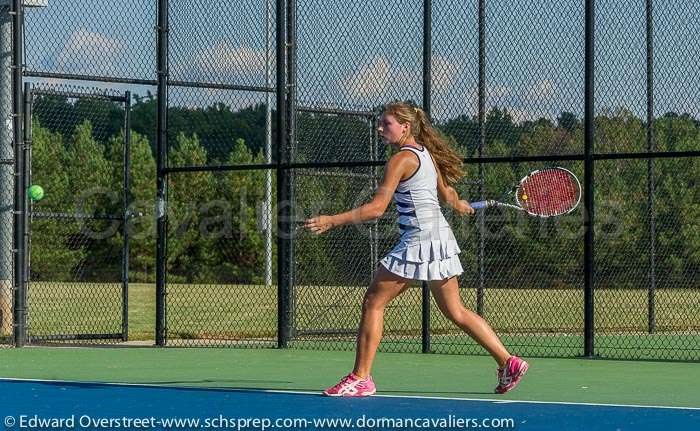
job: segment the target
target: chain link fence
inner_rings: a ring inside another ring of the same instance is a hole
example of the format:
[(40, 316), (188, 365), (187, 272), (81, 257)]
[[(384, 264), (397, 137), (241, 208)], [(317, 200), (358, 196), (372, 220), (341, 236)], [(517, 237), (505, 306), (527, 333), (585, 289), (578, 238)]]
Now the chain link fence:
[[(685, 172), (695, 172), (699, 166), (697, 158), (669, 158), (661, 160), (606, 161), (599, 163), (598, 168), (615, 174), (596, 182), (598, 196), (596, 204), (599, 209), (596, 264), (596, 351), (603, 356), (656, 359), (661, 354), (668, 358), (682, 360), (696, 359), (698, 323), (695, 311), (700, 303), (697, 283), (698, 269), (696, 264), (697, 240), (700, 229), (697, 205), (698, 193), (697, 188), (683, 186)], [(650, 169), (653, 173), (651, 195), (645, 176)], [(621, 179), (637, 177), (639, 181), (621, 181)], [(623, 254), (616, 250), (627, 250)]]
[[(250, 169), (245, 166), (271, 164), (277, 160), (277, 153), (273, 147), (273, 118), (275, 62), (275, 5), (272, 1), (250, 0), (233, 4), (226, 2), (193, 2), (171, 1), (169, 5), (169, 70), (166, 166), (167, 172), (167, 250), (165, 254), (167, 309), (163, 318), (166, 325), (164, 342), (171, 346), (238, 346), (271, 347), (277, 344), (277, 248), (273, 234), (274, 197), (276, 185), (276, 174), (268, 169)], [(235, 170), (219, 169), (223, 166), (234, 166)]]
[(24, 37), (26, 70), (35, 76), (40, 76), (50, 80), (63, 79), (79, 79), (112, 82), (155, 81), (153, 75), (156, 65), (155, 39), (156, 15), (156, 3), (148, 0), (129, 0), (117, 3), (104, 0), (61, 0), (46, 2), (45, 7), (25, 7), (25, 18)]
[[(495, 197), (532, 170), (553, 165), (567, 168), (592, 187), (594, 242), (586, 246), (587, 208), (583, 205), (567, 216), (544, 220), (494, 208), (467, 219), (444, 210), (462, 249), (460, 294), (466, 306), (485, 317), (511, 350), (523, 355), (563, 357), (589, 355), (585, 340), (593, 340), (593, 353), (609, 358), (698, 360), (699, 320), (693, 311), (700, 308), (697, 177), (700, 172), (700, 108), (697, 103), (700, 71), (694, 55), (700, 46), (700, 25), (689, 2), (595, 2), (595, 23), (586, 34), (587, 2), (508, 3), (499, 1), (354, 3), (312, 0), (298, 1), (247, 0), (239, 3), (170, 0), (157, 2), (91, 3), (90, 13), (74, 13), (76, 1), (56, 0), (46, 8), (26, 11), (26, 74), (40, 80), (93, 79), (141, 94), (133, 108), (134, 150), (142, 164), (134, 168), (134, 200), (145, 214), (157, 209), (132, 237), (131, 274), (141, 282), (135, 286), (134, 318), (141, 326), (136, 336), (165, 346), (285, 346), (314, 349), (353, 349), (363, 295), (380, 258), (399, 239), (393, 203), (377, 222), (337, 229), (317, 238), (297, 223), (307, 216), (343, 211), (369, 200), (383, 175), (382, 165), (392, 154), (377, 137), (376, 127), (383, 103), (407, 99), (430, 112), (434, 123), (466, 161), (466, 178), (456, 186), (460, 196), (472, 201)], [(382, 351), (485, 354), (481, 348), (443, 317), (418, 283), (388, 306)], [(67, 136), (86, 118), (55, 115), (59, 132)], [(162, 182), (162, 201), (153, 200), (153, 185)], [(586, 124), (587, 95), (596, 107)], [(595, 41), (594, 56), (587, 56), (587, 41)], [(594, 266), (585, 265), (588, 250), (594, 254)], [(157, 83), (161, 100), (149, 93)], [(593, 141), (585, 136), (594, 127)]]
[[(276, 255), (273, 243), (267, 242), (269, 227), (264, 209), (260, 204), (265, 201), (265, 170), (249, 171), (181, 173), (169, 175), (168, 195), (167, 306), (167, 342), (173, 346), (213, 346), (236, 345), (271, 347), (276, 345), (277, 316)], [(195, 198), (192, 194), (192, 190), (200, 190)]]
[(28, 282), (27, 286), (28, 326), (28, 343), (66, 342), (106, 342), (125, 341), (128, 336), (128, 234), (126, 226), (130, 201), (128, 178), (129, 142), (125, 131), (130, 129), (127, 123), (130, 107), (129, 97), (116, 92), (71, 86), (39, 84), (31, 88), (27, 114), (31, 116), (31, 153), (27, 183), (39, 185), (44, 189), (45, 197), (29, 204)]

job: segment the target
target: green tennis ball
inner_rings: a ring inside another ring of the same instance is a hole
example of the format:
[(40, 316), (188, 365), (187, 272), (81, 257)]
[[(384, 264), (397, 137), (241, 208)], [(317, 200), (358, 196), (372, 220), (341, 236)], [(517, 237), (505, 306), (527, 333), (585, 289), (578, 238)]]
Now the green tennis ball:
[(38, 185), (33, 185), (29, 187), (27, 192), (29, 197), (32, 201), (37, 201), (41, 200), (44, 196), (44, 191), (42, 187)]

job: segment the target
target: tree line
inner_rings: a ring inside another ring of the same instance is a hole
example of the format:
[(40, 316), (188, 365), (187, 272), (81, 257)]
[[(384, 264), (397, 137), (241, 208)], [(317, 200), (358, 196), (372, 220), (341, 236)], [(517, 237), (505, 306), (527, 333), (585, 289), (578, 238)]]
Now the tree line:
[[(169, 282), (263, 284), (266, 256), (276, 270), (276, 244), (266, 251), (264, 225), (266, 170), (174, 173), (168, 176), (168, 228), (167, 265)], [(37, 97), (34, 104), (32, 163), (32, 183), (43, 185), (47, 195), (31, 209), (38, 212), (122, 215), (124, 206), (123, 185), (124, 110), (117, 103), (88, 99), (70, 99), (53, 95)], [(475, 284), (479, 277), (479, 237), (484, 235), (484, 267), (487, 287), (579, 287), (582, 279), (583, 245), (582, 210), (554, 219), (539, 219), (493, 209), (485, 214), (483, 232), (476, 218), (462, 218), (445, 211), (461, 244), (465, 283)], [(595, 193), (596, 211), (596, 261), (599, 287), (645, 287), (648, 279), (651, 215), (647, 190), (647, 160), (596, 161)], [(236, 110), (222, 103), (204, 107), (169, 107), (168, 165), (177, 166), (265, 163), (265, 105), (255, 105)], [(700, 237), (696, 220), (700, 217), (700, 158), (673, 158), (653, 160), (656, 267), (660, 286), (689, 286), (700, 267)], [(32, 217), (32, 279), (52, 281), (108, 281), (120, 278), (123, 228), (118, 220), (80, 220)], [(341, 228), (316, 238), (296, 228), (293, 232), (296, 284), (366, 285), (372, 268), (399, 236), (391, 207), (377, 225)], [(155, 276), (155, 211), (156, 169), (155, 159), (156, 105), (152, 97), (136, 98), (132, 110), (129, 192), (130, 212), (144, 215), (130, 219), (130, 280), (153, 283)], [(583, 152), (583, 124), (574, 114), (564, 112), (555, 120), (515, 122), (507, 109), (492, 109), (486, 116), (485, 156), (575, 154)], [(372, 146), (370, 122), (360, 117), (346, 117), (299, 112), (295, 162), (383, 159), (390, 154), (383, 144)], [(294, 207), (297, 218), (345, 210), (368, 199), (382, 173), (381, 168), (348, 167), (317, 170), (294, 170)], [(600, 113), (596, 119), (596, 152), (643, 151), (647, 148), (646, 124), (626, 109)], [(700, 145), (700, 124), (691, 116), (668, 113), (655, 120), (654, 144), (657, 151), (697, 150)], [(462, 155), (476, 156), (480, 129), (476, 118), (464, 115), (438, 122), (439, 129)], [(482, 187), (488, 197), (497, 197), (529, 171), (543, 166), (537, 163), (485, 164)], [(478, 200), (480, 183), (477, 165), (466, 165), (467, 179), (456, 186), (462, 197)], [(581, 162), (559, 162), (581, 178), (584, 169)], [(272, 174), (272, 202), (276, 201), (276, 178)]]

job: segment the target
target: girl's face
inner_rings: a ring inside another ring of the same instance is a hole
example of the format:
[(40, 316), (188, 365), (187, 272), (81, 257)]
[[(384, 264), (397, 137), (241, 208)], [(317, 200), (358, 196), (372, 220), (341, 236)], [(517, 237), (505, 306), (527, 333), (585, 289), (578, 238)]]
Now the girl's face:
[(409, 124), (400, 124), (392, 114), (383, 114), (379, 121), (377, 129), (380, 135), (387, 144), (398, 145), (401, 141), (403, 136), (408, 133)]

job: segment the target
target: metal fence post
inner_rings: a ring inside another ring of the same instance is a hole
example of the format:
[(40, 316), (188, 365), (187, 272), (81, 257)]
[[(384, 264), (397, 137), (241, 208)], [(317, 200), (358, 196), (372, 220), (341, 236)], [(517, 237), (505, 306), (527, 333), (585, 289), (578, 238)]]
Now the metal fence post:
[(276, 25), (277, 37), (277, 50), (276, 54), (277, 66), (277, 93), (276, 97), (277, 111), (276, 137), (278, 166), (277, 171), (277, 209), (278, 213), (277, 224), (278, 268), (278, 348), (286, 348), (290, 337), (290, 294), (291, 272), (292, 263), (289, 258), (291, 227), (290, 219), (291, 215), (290, 202), (291, 188), (288, 165), (290, 161), (288, 152), (289, 140), (287, 125), (286, 102), (287, 94), (286, 71), (287, 40), (286, 33), (286, 5), (284, 0), (277, 0), (277, 21)]
[(166, 257), (167, 201), (167, 176), (163, 171), (167, 164), (166, 155), (168, 138), (167, 133), (168, 79), (168, 0), (158, 0), (158, 26), (157, 61), (158, 65), (157, 112), (156, 156), (157, 172), (157, 191), (156, 206), (157, 228), (156, 265), (156, 345), (165, 346), (167, 330), (165, 313), (166, 309)]
[[(655, 182), (654, 175), (654, 166), (653, 159), (647, 159), (647, 198), (648, 212), (647, 217), (650, 245), (648, 283), (648, 333), (653, 334), (655, 330), (655, 300), (656, 278), (656, 223), (654, 199)], [(646, 133), (647, 151), (651, 152), (655, 151), (655, 129), (653, 107), (654, 98), (653, 89), (653, 25), (652, 0), (646, 0), (646, 41), (647, 55), (646, 59), (647, 73), (647, 129)]]
[(584, 356), (590, 357), (594, 356), (594, 284), (595, 280), (594, 243), (594, 161), (593, 157), (594, 145), (595, 116), (594, 105), (594, 34), (595, 0), (587, 0), (585, 4), (585, 56), (584, 91), (585, 95), (584, 136), (584, 229), (585, 233), (584, 242)]
[(128, 341), (128, 306), (129, 266), (129, 257), (130, 253), (129, 242), (130, 237), (129, 226), (129, 221), (131, 218), (129, 207), (131, 202), (130, 187), (130, 171), (131, 121), (131, 92), (126, 90), (124, 105), (125, 109), (124, 126), (123, 155), (123, 175), (124, 179), (123, 188), (123, 222), (122, 227), (123, 231), (122, 266), (122, 341)]
[[(291, 163), (295, 162), (295, 154), (297, 146), (296, 138), (297, 100), (297, 74), (296, 70), (297, 54), (296, 11), (297, 5), (295, 0), (288, 0), (286, 13), (287, 17), (286, 25), (287, 31), (286, 37), (287, 43), (287, 78), (286, 87), (287, 91), (286, 110), (287, 120), (286, 127), (287, 133), (286, 150), (286, 162)], [(295, 263), (296, 202), (295, 195), (295, 172), (292, 168), (285, 171), (287, 177), (285, 185), (289, 212), (288, 216), (289, 224), (288, 234), (289, 242), (286, 250), (288, 266), (285, 291), (286, 291), (287, 313), (286, 322), (288, 334), (288, 342), (294, 336), (295, 326), (295, 301), (294, 297)]]
[(32, 107), (33, 97), (31, 84), (24, 82), (24, 91), (23, 134), (23, 154), (21, 174), (23, 182), (25, 193), (23, 205), (23, 222), (22, 231), (23, 239), (22, 246), (23, 250), (22, 275), (21, 293), (22, 297), (22, 303), (25, 309), (24, 316), (21, 321), (25, 329), (24, 340), (28, 342), (28, 337), (26, 325), (26, 317), (28, 313), (28, 295), (30, 275), (30, 209), (29, 198), (26, 192), (27, 188), (31, 185), (31, 157), (32, 131), (31, 127), (32, 121)]
[[(485, 16), (485, 4), (486, 0), (479, 0), (478, 23), (478, 43), (479, 47), (478, 56), (478, 109), (479, 139), (477, 149), (477, 157), (482, 158), (483, 154), (486, 137), (485, 122), (485, 105), (486, 93), (485, 89), (486, 81), (485, 71), (486, 65), (485, 38), (486, 17)], [(479, 239), (477, 261), (479, 276), (479, 283), (477, 287), (476, 310), (477, 314), (483, 317), (484, 308), (485, 268), (485, 215), (482, 210), (477, 214), (479, 230)], [(479, 192), (480, 200), (485, 200), (484, 175), (484, 165), (479, 163)]]
[[(432, 50), (432, 0), (424, 0), (423, 5), (423, 65), (422, 88), (423, 109), (430, 118), (431, 106), (431, 72)], [(423, 281), (421, 286), (422, 300), (422, 353), (430, 353), (430, 305), (431, 299), (429, 287), (427, 282)]]
[[(272, 263), (273, 259), (272, 242), (272, 169), (267, 169), (265, 173), (265, 198), (263, 206), (263, 214), (265, 237), (265, 287), (272, 287)], [(272, 76), (271, 77), (272, 59), (271, 47), (272, 39), (271, 35), (272, 31), (271, 21), (272, 19), (272, 7), (271, 0), (265, 0), (266, 21), (265, 50), (265, 87), (270, 89)], [(272, 99), (270, 91), (265, 91), (265, 163), (272, 164)]]
[(12, 105), (13, 141), (15, 162), (14, 233), (14, 331), (15, 347), (24, 347), (26, 340), (26, 314), (25, 267), (26, 263), (24, 246), (26, 228), (25, 224), (26, 196), (24, 150), (22, 127), (23, 96), (22, 79), (22, 8), (21, 0), (13, 0), (11, 12), (13, 20), (12, 47), (12, 90), (13, 96)]

